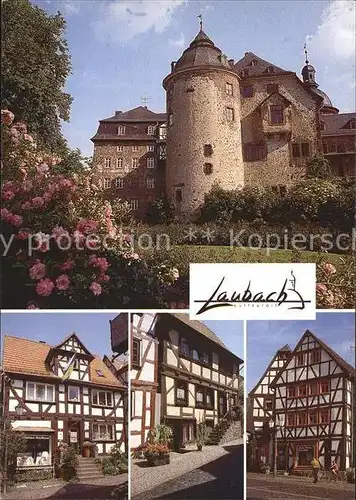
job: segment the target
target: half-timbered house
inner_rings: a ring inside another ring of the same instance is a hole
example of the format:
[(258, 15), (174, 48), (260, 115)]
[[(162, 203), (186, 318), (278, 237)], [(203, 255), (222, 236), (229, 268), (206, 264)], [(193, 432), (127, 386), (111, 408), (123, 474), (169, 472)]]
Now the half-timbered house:
[(53, 467), (53, 454), (60, 443), (65, 442), (75, 447), (80, 455), (84, 441), (89, 441), (97, 445), (98, 455), (107, 454), (115, 443), (119, 443), (123, 446), (124, 437), (123, 428), (124, 417), (123, 400), (126, 388), (112, 373), (100, 358), (89, 351), (75, 333), (69, 335), (57, 345), (51, 346), (45, 342), (5, 335), (3, 345), (3, 368), (7, 381), (4, 385), (4, 415), (12, 419), (13, 428), (24, 433), (27, 440), (26, 451), (17, 457), (18, 468), (30, 468)]
[(291, 354), (290, 346), (286, 345), (277, 351), (271, 360), (263, 374), (253, 389), (249, 392), (248, 419), (249, 424), (247, 430), (252, 438), (257, 441), (253, 455), (249, 457), (253, 463), (258, 464), (262, 462), (267, 463), (273, 451), (271, 448), (272, 443), (270, 437), (270, 422), (274, 416), (274, 408), (275, 390), (272, 386), (272, 382), (288, 360)]
[(331, 348), (307, 329), (287, 361), (270, 385), (275, 391), (275, 403), (274, 420), (277, 442), (277, 455), (279, 464), (285, 465), (288, 469), (303, 469), (311, 467), (310, 463), (313, 457), (317, 457), (323, 467), (329, 468), (333, 459), (343, 471), (352, 465), (353, 421), (355, 370)]

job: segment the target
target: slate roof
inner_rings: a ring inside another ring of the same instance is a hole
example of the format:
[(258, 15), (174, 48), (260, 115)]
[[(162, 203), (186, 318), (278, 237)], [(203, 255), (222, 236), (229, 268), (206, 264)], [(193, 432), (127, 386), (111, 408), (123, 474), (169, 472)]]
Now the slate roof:
[(324, 124), (325, 129), (321, 131), (321, 135), (352, 135), (356, 134), (356, 129), (352, 129), (344, 128), (351, 119), (356, 119), (356, 113), (343, 113), (339, 114), (327, 115), (322, 115), (320, 119)]
[(100, 120), (100, 122), (113, 122), (117, 123), (132, 122), (149, 122), (166, 121), (166, 113), (156, 113), (143, 106), (139, 106), (125, 112), (120, 113), (116, 112), (114, 116)]
[[(3, 368), (5, 372), (46, 377), (52, 378), (58, 380), (62, 379), (53, 373), (45, 361), (50, 350), (54, 347), (46, 343), (13, 336), (5, 335), (3, 347)], [(90, 362), (89, 373), (90, 382), (95, 384), (116, 387), (124, 387), (114, 376), (98, 355), (93, 355), (94, 359)], [(97, 375), (97, 369), (103, 373), (104, 377)]]
[[(243, 58), (236, 62), (234, 66), (236, 72), (240, 75), (241, 71), (246, 68), (249, 70), (249, 77), (258, 76), (265, 74), (271, 74), (267, 72), (267, 67), (274, 67), (274, 74), (290, 74), (291, 72), (283, 69), (261, 58), (252, 52), (246, 52)], [(253, 61), (257, 61), (255, 65), (253, 65)]]

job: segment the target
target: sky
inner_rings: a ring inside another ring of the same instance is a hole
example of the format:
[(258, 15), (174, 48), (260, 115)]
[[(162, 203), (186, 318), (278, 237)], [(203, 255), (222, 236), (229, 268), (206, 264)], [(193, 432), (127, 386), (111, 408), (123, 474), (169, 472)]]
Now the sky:
[(204, 30), (221, 50), (229, 57), (239, 61), (246, 51), (250, 51), (278, 66), (296, 72), (299, 76), (304, 62), (303, 43), (308, 42), (309, 60), (317, 70), (316, 77), (321, 89), (327, 93), (336, 107), (342, 112), (352, 112), (355, 108), (355, 3), (351, 0), (328, 0), (224, 1), (164, 0), (160, 1), (90, 0), (33, 0), (33, 3), (50, 13), (62, 12), (67, 22), (66, 36), (72, 58), (72, 73), (68, 79), (66, 91), (70, 93), (74, 99), (71, 112), (71, 122), (63, 124), (63, 131), (71, 147), (80, 149), (84, 155), (92, 155), (93, 149), (90, 139), (96, 132), (98, 120), (112, 116), (115, 110), (127, 110), (142, 104), (141, 97), (148, 97), (147, 106), (155, 112), (165, 112), (165, 95), (161, 82), (170, 71), (170, 63), (178, 58), (199, 31), (198, 14), (203, 13)]
[(111, 320), (118, 315), (114, 313), (23, 313), (7, 313), (3, 312), (1, 315), (1, 333), (21, 337), (38, 341), (42, 340), (46, 342), (50, 345), (56, 345), (70, 333), (76, 333), (82, 342), (92, 354), (101, 355), (111, 355), (110, 330), (109, 320)]
[(247, 390), (250, 391), (262, 376), (269, 363), (274, 356), (277, 350), (287, 344), (293, 349), (305, 332), (308, 329), (334, 350), (344, 359), (353, 366), (355, 366), (355, 317), (354, 313), (338, 312), (317, 313), (317, 317), (315, 321), (300, 320), (298, 321), (247, 321)]
[(223, 342), (231, 351), (244, 361), (244, 321), (215, 321), (211, 320), (202, 322), (211, 329)]

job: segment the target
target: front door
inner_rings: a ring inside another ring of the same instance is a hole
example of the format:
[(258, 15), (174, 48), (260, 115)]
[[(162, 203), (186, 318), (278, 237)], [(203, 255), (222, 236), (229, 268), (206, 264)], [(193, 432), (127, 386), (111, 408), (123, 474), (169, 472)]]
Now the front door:
[(74, 448), (79, 455), (81, 452), (81, 448), (82, 444), (81, 439), (81, 430), (80, 421), (78, 420), (69, 420), (68, 423), (68, 444)]
[(227, 403), (225, 394), (223, 392), (219, 392), (219, 399), (218, 414), (219, 418), (222, 418), (225, 414), (227, 410)]

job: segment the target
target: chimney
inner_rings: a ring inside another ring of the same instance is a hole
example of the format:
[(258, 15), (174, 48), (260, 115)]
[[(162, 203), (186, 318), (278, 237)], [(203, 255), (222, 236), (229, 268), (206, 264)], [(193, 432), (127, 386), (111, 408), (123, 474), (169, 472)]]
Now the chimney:
[(118, 110), (116, 111), (115, 112), (115, 116), (117, 116), (121, 114), (122, 114), (122, 110)]
[(234, 65), (234, 59), (229, 59), (228, 61), (230, 65)]
[(172, 61), (171, 64), (171, 71), (172, 73), (176, 64), (176, 61)]
[(46, 344), (48, 344), (44, 341), (40, 340), (39, 343)]

